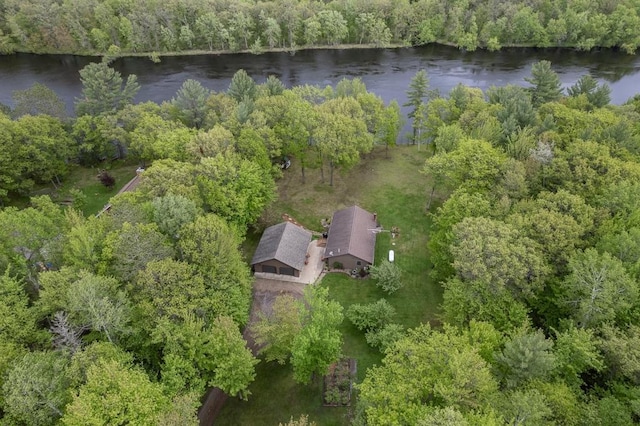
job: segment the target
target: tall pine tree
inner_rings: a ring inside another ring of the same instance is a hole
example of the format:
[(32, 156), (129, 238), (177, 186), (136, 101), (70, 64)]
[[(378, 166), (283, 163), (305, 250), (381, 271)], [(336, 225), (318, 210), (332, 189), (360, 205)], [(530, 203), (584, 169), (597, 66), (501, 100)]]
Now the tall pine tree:
[(413, 132), (412, 137), (412, 143), (416, 144), (416, 137), (418, 132), (418, 128), (416, 125), (415, 117), (421, 106), (428, 98), (430, 94), (429, 87), (429, 80), (425, 69), (418, 71), (411, 81), (407, 93), (408, 101), (402, 106), (407, 107), (411, 107), (411, 111), (408, 113), (408, 117), (412, 119), (412, 128)]

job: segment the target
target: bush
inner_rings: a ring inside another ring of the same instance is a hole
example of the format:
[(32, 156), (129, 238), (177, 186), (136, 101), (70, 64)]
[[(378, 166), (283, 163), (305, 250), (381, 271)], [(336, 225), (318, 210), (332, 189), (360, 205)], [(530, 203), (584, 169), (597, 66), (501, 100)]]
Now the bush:
[(396, 313), (395, 309), (385, 299), (381, 299), (376, 302), (365, 305), (355, 304), (350, 306), (346, 314), (347, 318), (361, 331), (371, 331), (381, 328), (392, 320)]
[(344, 269), (343, 264), (339, 262), (334, 262), (332, 266), (333, 266), (334, 269)]
[(377, 330), (371, 330), (365, 334), (365, 339), (370, 346), (377, 348), (382, 352), (383, 352), (404, 334), (404, 329), (400, 324), (390, 323)]
[(401, 276), (401, 272), (395, 263), (392, 263), (387, 260), (383, 260), (381, 264), (377, 266), (371, 266), (370, 271), (371, 277), (377, 281), (376, 285), (389, 294), (393, 293), (402, 287)]
[(108, 188), (112, 188), (115, 184), (115, 179), (108, 171), (104, 170), (103, 170), (99, 173), (98, 178), (103, 185)]

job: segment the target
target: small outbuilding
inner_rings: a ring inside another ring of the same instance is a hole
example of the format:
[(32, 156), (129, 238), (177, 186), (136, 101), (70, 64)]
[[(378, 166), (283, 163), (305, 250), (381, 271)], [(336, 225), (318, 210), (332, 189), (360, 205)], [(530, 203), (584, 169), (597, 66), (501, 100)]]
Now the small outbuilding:
[(270, 227), (264, 231), (252, 260), (251, 264), (255, 272), (260, 272), (269, 273), (299, 277), (301, 271), (304, 267), (307, 256), (307, 249), (311, 240), (312, 236), (311, 232), (299, 226), (288, 222), (284, 222)]
[(335, 212), (329, 228), (324, 258), (329, 265), (340, 264), (345, 269), (360, 269), (373, 264), (374, 260), (376, 237), (378, 227), (376, 215), (356, 206), (352, 206)]

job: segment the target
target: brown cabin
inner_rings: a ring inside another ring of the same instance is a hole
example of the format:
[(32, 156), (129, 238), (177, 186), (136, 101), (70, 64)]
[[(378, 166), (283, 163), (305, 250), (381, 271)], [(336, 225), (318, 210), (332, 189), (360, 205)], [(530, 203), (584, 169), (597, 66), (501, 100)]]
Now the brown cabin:
[(373, 264), (374, 260), (377, 223), (377, 219), (375, 215), (357, 206), (353, 206), (335, 212), (329, 228), (324, 258), (328, 265), (332, 266), (336, 263), (341, 264), (344, 269), (359, 269)]

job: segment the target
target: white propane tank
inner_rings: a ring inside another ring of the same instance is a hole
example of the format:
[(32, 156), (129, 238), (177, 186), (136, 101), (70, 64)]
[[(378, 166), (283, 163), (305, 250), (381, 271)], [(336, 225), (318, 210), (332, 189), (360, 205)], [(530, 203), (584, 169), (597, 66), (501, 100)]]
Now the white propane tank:
[(395, 255), (394, 250), (389, 250), (389, 256), (388, 254), (389, 262), (394, 262)]

